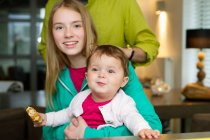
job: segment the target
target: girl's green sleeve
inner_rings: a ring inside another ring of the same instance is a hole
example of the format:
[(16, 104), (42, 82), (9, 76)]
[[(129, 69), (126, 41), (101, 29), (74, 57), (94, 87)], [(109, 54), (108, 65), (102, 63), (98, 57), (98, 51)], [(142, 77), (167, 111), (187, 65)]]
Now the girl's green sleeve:
[(120, 126), (116, 128), (108, 126), (109, 127), (104, 127), (99, 130), (88, 127), (85, 130), (84, 138), (100, 138), (107, 137), (122, 136), (131, 136), (132, 134), (128, 129), (128, 128), (123, 125), (124, 126)]

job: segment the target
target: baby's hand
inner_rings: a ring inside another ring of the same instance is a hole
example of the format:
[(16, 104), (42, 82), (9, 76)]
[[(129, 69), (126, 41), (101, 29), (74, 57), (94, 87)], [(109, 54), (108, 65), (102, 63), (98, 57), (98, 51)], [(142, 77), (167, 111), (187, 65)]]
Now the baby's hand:
[(144, 139), (158, 139), (160, 136), (160, 132), (158, 130), (146, 129), (142, 129), (138, 134), (138, 136)]
[(32, 107), (28, 106), (30, 107), (27, 107), (26, 111), (27, 113), (30, 117), (33, 122), (35, 127), (40, 127), (45, 125), (46, 123), (46, 118), (47, 118), (45, 114), (39, 113)]
[(46, 114), (41, 113), (37, 113), (41, 116), (42, 120), (42, 122), (38, 122), (34, 121), (33, 124), (34, 122), (34, 127), (41, 127), (46, 125), (47, 119)]

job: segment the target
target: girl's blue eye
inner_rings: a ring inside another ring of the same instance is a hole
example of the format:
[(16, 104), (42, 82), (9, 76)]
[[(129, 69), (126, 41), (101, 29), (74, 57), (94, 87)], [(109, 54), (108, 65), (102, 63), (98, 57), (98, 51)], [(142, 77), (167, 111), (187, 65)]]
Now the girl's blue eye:
[(60, 30), (64, 27), (58, 26), (54, 28), (57, 30)]
[(74, 27), (79, 28), (83, 26), (80, 24), (75, 24)]

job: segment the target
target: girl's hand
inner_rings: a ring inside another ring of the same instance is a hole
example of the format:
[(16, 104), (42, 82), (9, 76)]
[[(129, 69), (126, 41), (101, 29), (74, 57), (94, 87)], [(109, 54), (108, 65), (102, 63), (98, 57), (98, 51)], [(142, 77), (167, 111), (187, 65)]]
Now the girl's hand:
[(158, 139), (160, 136), (160, 132), (158, 130), (146, 129), (142, 129), (138, 134), (138, 136), (144, 139)]
[(71, 120), (71, 124), (69, 126), (68, 125), (64, 131), (65, 134), (68, 139), (80, 139), (84, 138), (84, 135), (85, 129), (87, 126), (87, 125), (84, 119), (80, 116), (76, 118), (74, 118)]

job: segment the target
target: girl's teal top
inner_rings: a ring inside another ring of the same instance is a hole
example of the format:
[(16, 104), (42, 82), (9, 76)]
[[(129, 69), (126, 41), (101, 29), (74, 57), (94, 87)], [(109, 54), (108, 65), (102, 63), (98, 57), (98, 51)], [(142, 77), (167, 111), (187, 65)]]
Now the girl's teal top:
[[(125, 87), (123, 89), (127, 95), (131, 96), (134, 100), (136, 103), (137, 109), (153, 129), (158, 129), (161, 133), (162, 127), (161, 123), (159, 119), (159, 118), (155, 112), (155, 111), (144, 92), (144, 90), (138, 79), (132, 66), (130, 62), (129, 67), (129, 81)], [(72, 99), (77, 93), (76, 89), (74, 87), (72, 80), (68, 77), (70, 77), (68, 67), (64, 68), (62, 72), (60, 73), (59, 78), (56, 83), (57, 92), (53, 95), (53, 99), (52, 100), (54, 105), (54, 109), (50, 109), (48, 105), (46, 111), (46, 112), (57, 111), (68, 107)], [(116, 128), (110, 127), (106, 127), (99, 130), (93, 129), (89, 127), (87, 127), (84, 134), (84, 138), (96, 138), (116, 136), (127, 136), (132, 135), (130, 131), (125, 126), (121, 126)], [(43, 135), (44, 139), (50, 139), (48, 140), (57, 139), (65, 139), (64, 130), (69, 123), (65, 123), (67, 124), (61, 126), (55, 127), (43, 127)], [(82, 91), (88, 88), (86, 79), (84, 79), (82, 87)]]

